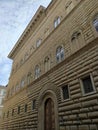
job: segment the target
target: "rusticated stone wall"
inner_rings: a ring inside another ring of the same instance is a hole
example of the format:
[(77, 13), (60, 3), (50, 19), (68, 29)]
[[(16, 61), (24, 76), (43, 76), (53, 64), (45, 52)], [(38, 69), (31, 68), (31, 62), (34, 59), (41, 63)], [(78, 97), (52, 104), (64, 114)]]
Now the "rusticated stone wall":
[[(13, 54), (16, 54), (13, 59), (13, 66), (11, 75), (9, 81), (8, 88), (8, 92), (4, 106), (4, 112), (3, 110), (2, 120), (0, 124), (0, 130), (44, 130), (44, 108), (45, 102), (48, 98), (52, 99), (54, 103), (55, 119), (55, 130), (98, 130), (98, 33), (95, 29), (93, 25), (93, 21), (94, 17), (98, 12), (98, 0), (73, 0), (73, 3), (70, 8), (66, 11), (66, 4), (70, 3), (70, 0), (61, 0), (54, 0), (54, 2), (49, 5), (45, 12), (41, 13), (39, 17), (43, 17), (38, 20), (41, 20), (40, 25), (37, 19), (33, 25), (35, 27), (29, 28), (26, 39), (20, 41), (24, 43), (19, 49), (14, 50)], [(81, 78), (87, 75), (90, 75), (93, 83), (94, 91), (86, 95), (83, 92), (83, 87), (81, 83)], [(62, 46), (64, 49), (64, 59), (61, 63), (57, 63), (56, 58), (56, 50), (58, 46)], [(70, 92), (70, 98), (64, 101), (62, 91), (62, 86), (68, 84)], [(51, 63), (51, 69), (45, 73), (44, 68), (44, 60), (46, 56), (49, 56)], [(40, 77), (37, 79), (34, 78), (35, 71), (35, 67), (37, 64), (41, 67)], [(72, 43), (72, 36), (74, 32), (79, 32), (79, 37), (76, 43)], [(58, 16), (60, 16), (61, 20), (60, 24), (55, 28), (53, 26), (54, 19)], [(40, 46), (36, 49), (36, 39), (42, 37), (42, 42)], [(27, 51), (28, 53), (28, 57), (20, 66), (20, 61), (24, 56)], [(32, 73), (32, 77), (29, 84), (27, 82), (27, 76), (30, 71)], [(20, 82), (23, 77), (25, 78), (25, 82), (23, 87), (21, 87)], [(32, 111), (32, 103), (35, 99), (35, 107)], [(16, 90), (17, 82), (19, 85), (17, 92)], [(33, 50), (31, 51), (29, 50), (33, 44)], [(25, 111), (25, 105), (27, 105), (27, 111)], [(20, 105), (20, 111), (18, 114), (18, 108)], [(49, 31), (46, 36), (46, 32), (45, 30)], [(18, 67), (15, 66), (18, 64)]]

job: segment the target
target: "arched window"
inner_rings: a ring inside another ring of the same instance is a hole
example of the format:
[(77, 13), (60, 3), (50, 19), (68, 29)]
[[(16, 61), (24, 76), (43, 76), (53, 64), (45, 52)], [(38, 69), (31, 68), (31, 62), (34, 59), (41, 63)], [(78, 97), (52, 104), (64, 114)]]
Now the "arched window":
[(32, 109), (33, 111), (36, 107), (36, 102), (35, 98), (32, 102)]
[(45, 72), (47, 72), (50, 68), (50, 58), (48, 57), (46, 57), (44, 63), (45, 68)]
[(36, 41), (36, 47), (39, 47), (42, 41), (43, 40), (39, 39)]
[(79, 31), (77, 31), (73, 33), (71, 38), (71, 42), (74, 44), (76, 43), (80, 43), (83, 44), (81, 43), (82, 41), (81, 37), (82, 38), (81, 36), (81, 32)]
[(61, 22), (60, 17), (57, 17), (54, 21), (54, 27), (56, 28), (60, 23)]
[(73, 54), (75, 52), (84, 46), (85, 45), (85, 41), (82, 33), (82, 30), (77, 30), (79, 31), (76, 31), (72, 34), (71, 39), (71, 50)]
[(40, 69), (39, 65), (36, 65), (35, 70), (35, 79), (37, 79), (40, 75)]
[(59, 46), (56, 51), (56, 56), (57, 62), (62, 62), (60, 61), (64, 60), (64, 48), (61, 46)]
[(97, 32), (98, 32), (98, 14), (94, 17), (93, 24), (94, 26)]
[(73, 34), (71, 40), (72, 41), (76, 39), (78, 39), (78, 37), (82, 34), (78, 31), (74, 33)]
[(30, 83), (32, 79), (32, 73), (30, 71), (27, 76), (27, 84), (31, 84)]
[(20, 86), (23, 87), (24, 87), (25, 83), (25, 79), (24, 77), (21, 81)]

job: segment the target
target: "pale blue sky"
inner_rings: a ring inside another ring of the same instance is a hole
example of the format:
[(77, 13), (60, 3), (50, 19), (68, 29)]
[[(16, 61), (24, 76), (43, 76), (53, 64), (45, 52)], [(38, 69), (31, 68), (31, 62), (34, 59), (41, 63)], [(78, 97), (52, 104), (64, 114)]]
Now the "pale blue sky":
[(8, 55), (11, 50), (26, 27), (35, 13), (39, 6), (42, 5), (46, 7), (50, 2), (52, 0), (0, 0), (0, 85), (6, 85), (8, 83), (8, 79), (10, 75), (11, 68), (12, 62), (11, 60), (7, 58)]

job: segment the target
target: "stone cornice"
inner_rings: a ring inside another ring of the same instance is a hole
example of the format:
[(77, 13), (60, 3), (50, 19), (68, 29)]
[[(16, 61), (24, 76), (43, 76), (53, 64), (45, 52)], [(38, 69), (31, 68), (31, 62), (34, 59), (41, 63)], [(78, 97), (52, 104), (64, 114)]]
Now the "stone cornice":
[(24, 40), (28, 35), (30, 32), (34, 27), (34, 26), (39, 19), (42, 15), (44, 12), (45, 14), (45, 7), (42, 6), (41, 5), (35, 14), (26, 28), (22, 34), (19, 39), (16, 43), (12, 50), (11, 51), (8, 56), (9, 58), (13, 59), (15, 55), (15, 53), (20, 47)]
[(35, 26), (37, 21), (39, 20), (42, 15), (47, 13), (48, 11), (54, 4), (57, 0), (52, 0), (48, 6), (47, 8), (46, 8), (42, 6), (41, 5), (35, 14), (26, 28), (22, 34), (19, 39), (16, 43), (12, 50), (11, 51), (8, 56), (8, 58), (13, 59), (14, 59), (15, 56), (19, 49), (20, 47), (21, 49), (21, 45), (22, 46), (24, 41), (28, 36), (31, 31), (31, 30), (35, 29), (37, 29), (33, 27)]
[(57, 0), (51, 0), (51, 1), (47, 8), (46, 7), (46, 12), (47, 14), (49, 10), (53, 7)]

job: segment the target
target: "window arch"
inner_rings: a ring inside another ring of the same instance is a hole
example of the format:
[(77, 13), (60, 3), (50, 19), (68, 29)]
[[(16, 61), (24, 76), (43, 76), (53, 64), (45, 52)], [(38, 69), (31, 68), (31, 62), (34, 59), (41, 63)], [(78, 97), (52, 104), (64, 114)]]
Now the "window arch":
[(60, 61), (64, 60), (64, 48), (61, 46), (59, 46), (56, 51), (56, 58), (57, 62), (62, 62)]
[(54, 20), (54, 28), (55, 28), (60, 24), (61, 20), (59, 16)]
[(25, 78), (22, 78), (20, 85), (22, 87), (24, 87), (25, 83)]
[(85, 41), (82, 33), (82, 30), (78, 29), (77, 31), (73, 32), (73, 35), (72, 33), (70, 40), (71, 38), (71, 50), (73, 54), (75, 52), (84, 46), (85, 45)]
[(73, 41), (77, 39), (78, 39), (78, 38), (81, 34), (81, 32), (79, 31), (77, 31), (73, 33), (71, 39), (71, 41)]
[(30, 71), (27, 76), (27, 84), (31, 84), (30, 83), (32, 79), (32, 73)]
[(38, 39), (36, 42), (36, 47), (38, 48), (40, 45), (42, 41), (42, 39)]
[(36, 100), (35, 98), (32, 102), (32, 109), (33, 111), (36, 107)]
[(36, 65), (35, 70), (35, 79), (39, 78), (40, 74), (40, 69), (39, 65)]
[(48, 57), (46, 57), (44, 61), (45, 72), (47, 72), (50, 68), (50, 58)]
[(98, 14), (96, 14), (93, 20), (93, 25), (96, 31), (98, 32)]
[(83, 42), (83, 39), (80, 31), (77, 31), (73, 33), (71, 37), (71, 42), (74, 44), (78, 44), (79, 42), (82, 46)]

